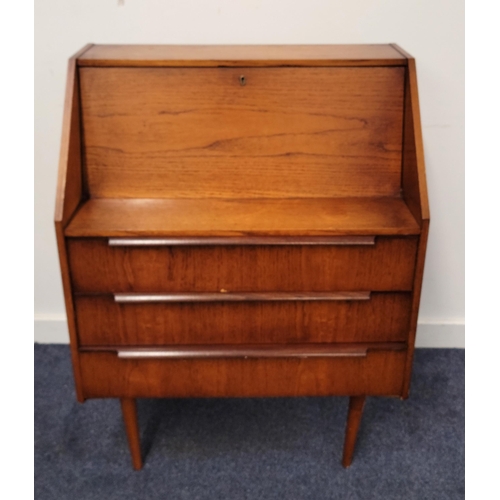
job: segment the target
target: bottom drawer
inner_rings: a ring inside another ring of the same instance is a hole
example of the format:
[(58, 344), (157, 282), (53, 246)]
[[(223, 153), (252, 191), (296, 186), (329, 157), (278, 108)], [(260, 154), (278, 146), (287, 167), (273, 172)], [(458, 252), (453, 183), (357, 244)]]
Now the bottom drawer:
[(407, 350), (399, 350), (370, 350), (363, 356), (356, 355), (341, 357), (315, 357), (303, 358), (293, 357), (245, 359), (239, 358), (185, 359), (129, 359), (119, 358), (116, 352), (80, 352), (80, 360), (84, 398), (107, 397), (246, 397), (315, 396), (348, 395), (378, 395), (397, 396), (402, 394), (405, 363)]

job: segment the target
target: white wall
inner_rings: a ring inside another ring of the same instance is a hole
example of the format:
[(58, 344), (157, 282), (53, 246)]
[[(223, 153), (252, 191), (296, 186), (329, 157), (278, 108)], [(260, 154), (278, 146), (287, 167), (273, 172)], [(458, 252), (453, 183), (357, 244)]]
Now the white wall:
[(64, 308), (52, 219), (53, 214), (67, 59), (86, 43), (256, 44), (397, 43), (416, 58), (432, 220), (417, 341), (420, 346), (463, 346), (464, 338), (464, 3), (460, 0), (309, 0), (305, 1), (285, 0), (42, 0), (35, 4), (35, 341), (65, 341), (67, 337), (64, 321)]

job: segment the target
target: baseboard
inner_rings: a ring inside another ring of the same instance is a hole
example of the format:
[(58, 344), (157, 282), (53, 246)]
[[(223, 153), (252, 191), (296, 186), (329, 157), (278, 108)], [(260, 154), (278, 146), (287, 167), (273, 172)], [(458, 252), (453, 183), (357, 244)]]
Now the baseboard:
[[(465, 348), (465, 325), (463, 321), (436, 322), (424, 321), (418, 324), (416, 343), (416, 347), (425, 348)], [(34, 324), (34, 341), (38, 343), (46, 343), (65, 344), (69, 343), (69, 336), (65, 316), (56, 314), (52, 315), (36, 314)]]
[(465, 322), (463, 321), (433, 322), (419, 322), (417, 330), (416, 343), (416, 348), (465, 348)]
[(62, 314), (54, 314), (50, 315), (46, 314), (35, 314), (34, 319), (34, 342), (39, 343), (69, 344), (69, 335), (66, 320), (66, 316)]

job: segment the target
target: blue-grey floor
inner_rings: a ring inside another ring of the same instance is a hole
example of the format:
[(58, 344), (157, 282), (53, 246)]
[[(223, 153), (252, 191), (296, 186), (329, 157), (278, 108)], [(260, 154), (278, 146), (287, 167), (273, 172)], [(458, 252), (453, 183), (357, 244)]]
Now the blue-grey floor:
[(143, 453), (145, 460), (143, 471), (132, 471), (118, 400), (91, 400), (82, 405), (75, 401), (68, 346), (35, 344), (35, 498), (39, 500), (134, 499), (229, 499), (313, 499), (385, 499), (464, 499), (464, 350), (417, 350), (410, 398), (406, 401), (373, 397), (367, 401), (353, 464), (347, 471), (340, 464), (347, 405), (347, 398), (326, 398), (195, 400), (138, 400)]

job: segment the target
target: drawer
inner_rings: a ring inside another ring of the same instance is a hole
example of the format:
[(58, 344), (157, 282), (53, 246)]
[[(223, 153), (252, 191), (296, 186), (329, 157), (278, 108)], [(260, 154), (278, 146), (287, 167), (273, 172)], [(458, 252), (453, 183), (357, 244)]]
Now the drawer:
[[(293, 292), (298, 291), (309, 292), (352, 291), (411, 291), (413, 280), (418, 237), (352, 237), (347, 245), (344, 239), (329, 238), (330, 244), (214, 244), (204, 243), (192, 244), (187, 240), (110, 240), (103, 238), (69, 238), (67, 244), (73, 290), (78, 293), (161, 292), (218, 292), (222, 290), (233, 292)], [(322, 240), (312, 238), (311, 242)]]
[(87, 346), (127, 345), (132, 346), (198, 344), (311, 343), (407, 341), (411, 308), (411, 293), (362, 293), (298, 294), (219, 294), (124, 295), (120, 296), (82, 295), (75, 297), (75, 303), (80, 345)]
[(80, 358), (83, 392), (85, 398), (98, 397), (236, 397), (362, 395), (381, 395), (394, 396), (401, 395), (407, 350), (369, 350), (363, 355), (347, 355), (343, 357), (312, 357), (308, 358), (288, 357), (245, 359), (240, 358), (220, 359), (120, 359), (116, 352), (80, 352)]

